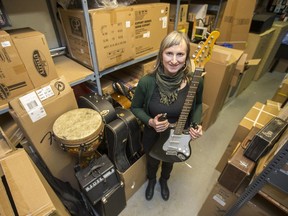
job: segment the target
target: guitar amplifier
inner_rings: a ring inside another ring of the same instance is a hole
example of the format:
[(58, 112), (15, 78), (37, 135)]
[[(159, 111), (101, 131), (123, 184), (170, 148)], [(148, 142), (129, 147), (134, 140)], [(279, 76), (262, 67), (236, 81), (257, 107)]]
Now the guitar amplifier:
[(124, 187), (124, 183), (122, 182), (121, 182), (104, 195), (101, 199), (94, 207), (98, 214), (99, 214), (102, 216), (117, 216), (126, 206), (126, 200)]
[(280, 137), (285, 130), (287, 126), (287, 122), (277, 117), (274, 117), (256, 134), (249, 144), (245, 150), (244, 155), (248, 158), (255, 162), (263, 155), (269, 150), (270, 150)]
[(86, 167), (76, 172), (76, 176), (80, 185), (81, 190), (90, 201), (92, 205), (96, 204), (104, 195), (120, 183), (120, 178), (114, 166), (107, 156), (108, 155), (103, 155), (99, 158), (95, 159)]

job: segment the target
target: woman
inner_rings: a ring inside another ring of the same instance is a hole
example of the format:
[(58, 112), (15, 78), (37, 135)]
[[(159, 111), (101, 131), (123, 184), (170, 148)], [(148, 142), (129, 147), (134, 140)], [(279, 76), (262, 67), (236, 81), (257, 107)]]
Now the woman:
[[(185, 34), (173, 31), (162, 40), (156, 62), (155, 69), (152, 73), (142, 77), (138, 84), (134, 94), (131, 106), (131, 110), (137, 118), (138, 118), (144, 123), (143, 140), (142, 142), (147, 159), (147, 171), (148, 185), (145, 194), (147, 200), (152, 200), (154, 193), (154, 189), (156, 182), (156, 174), (161, 161), (150, 156), (149, 152), (159, 137), (159, 133), (168, 129), (169, 125), (176, 123), (180, 114), (185, 101), (191, 79), (193, 75), (191, 61), (189, 56), (190, 48), (189, 44), (190, 42), (188, 38)], [(202, 101), (203, 79), (199, 83), (198, 87), (189, 117), (186, 125), (190, 125), (193, 123), (199, 124), (201, 120), (202, 108)], [(162, 161), (162, 167), (161, 176), (159, 180), (161, 188), (161, 195), (164, 200), (169, 200), (169, 189), (167, 183), (174, 164)], [(189, 127), (189, 133), (192, 139), (196, 139), (202, 135), (202, 125), (195, 127)], [(163, 113), (167, 113), (167, 119), (163, 121), (160, 117)]]

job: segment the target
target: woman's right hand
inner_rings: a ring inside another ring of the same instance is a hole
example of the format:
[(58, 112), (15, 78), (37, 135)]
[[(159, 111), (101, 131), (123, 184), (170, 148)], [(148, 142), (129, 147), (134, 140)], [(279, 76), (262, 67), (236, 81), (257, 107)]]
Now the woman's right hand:
[(156, 132), (162, 132), (166, 130), (169, 126), (169, 123), (167, 119), (163, 121), (159, 121), (161, 120), (159, 119), (162, 115), (163, 114), (159, 114), (157, 115), (153, 118), (149, 119), (149, 126), (153, 127), (154, 128)]

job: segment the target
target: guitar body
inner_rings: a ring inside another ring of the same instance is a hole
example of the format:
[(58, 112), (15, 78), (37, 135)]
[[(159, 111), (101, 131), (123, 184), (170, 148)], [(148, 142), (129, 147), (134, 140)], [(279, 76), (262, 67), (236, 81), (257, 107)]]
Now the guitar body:
[(170, 129), (160, 133), (160, 137), (154, 145), (149, 153), (150, 156), (156, 159), (166, 162), (182, 162), (187, 160), (191, 156), (191, 152), (190, 141), (191, 138), (189, 133), (185, 134), (185, 133), (179, 135), (175, 134), (174, 133), (174, 129)]

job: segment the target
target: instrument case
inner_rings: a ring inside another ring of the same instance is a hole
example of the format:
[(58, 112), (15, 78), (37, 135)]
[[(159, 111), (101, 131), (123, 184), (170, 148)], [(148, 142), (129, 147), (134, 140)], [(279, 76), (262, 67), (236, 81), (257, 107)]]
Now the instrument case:
[(111, 96), (101, 96), (96, 93), (93, 93), (82, 96), (80, 96), (77, 101), (79, 108), (90, 108), (95, 110), (99, 112), (102, 117), (104, 123), (107, 124), (117, 118), (117, 117), (113, 104)]
[(255, 162), (257, 162), (260, 157), (264, 155), (267, 151), (271, 149), (278, 140), (287, 127), (287, 122), (277, 117), (274, 117), (257, 133), (251, 141), (248, 146), (245, 150), (244, 155)]
[(109, 157), (112, 161), (116, 167), (118, 171), (123, 172), (129, 168), (130, 167), (130, 163), (127, 157), (126, 150), (127, 146), (128, 132), (126, 125), (121, 119), (116, 119), (114, 120), (108, 124), (106, 124), (105, 131), (105, 141), (107, 145), (108, 149), (108, 153)]
[(119, 107), (116, 107), (115, 110), (117, 114), (117, 117), (122, 120), (125, 124), (128, 132), (127, 149), (127, 156), (130, 162), (133, 162), (139, 158), (141, 154), (140, 154), (142, 150), (141, 139), (141, 130), (140, 125), (137, 120), (133, 113), (130, 110)]
[(228, 161), (228, 162), (225, 167), (218, 179), (218, 182), (223, 186), (230, 191), (235, 193), (247, 177), (254, 171), (255, 164), (256, 163), (251, 160), (247, 158), (243, 155), (244, 150), (241, 145), (241, 143), (239, 143), (235, 152)]

